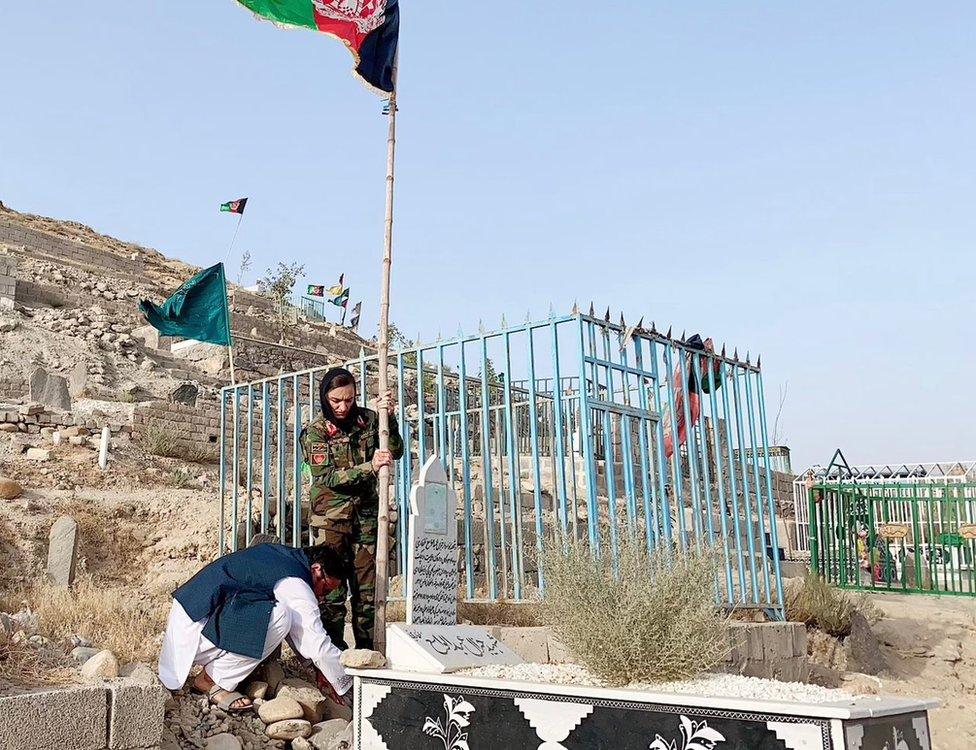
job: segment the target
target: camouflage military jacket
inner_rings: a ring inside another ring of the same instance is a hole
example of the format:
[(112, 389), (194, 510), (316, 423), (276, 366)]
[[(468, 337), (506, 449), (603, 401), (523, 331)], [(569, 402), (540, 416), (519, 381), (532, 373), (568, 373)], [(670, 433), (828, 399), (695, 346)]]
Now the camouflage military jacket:
[[(332, 522), (350, 522), (360, 508), (375, 514), (378, 508), (378, 492), (377, 479), (372, 469), (372, 457), (379, 444), (379, 418), (376, 412), (368, 409), (361, 409), (355, 425), (346, 433), (321, 415), (303, 430), (301, 440), (304, 458), (310, 468), (312, 479), (310, 495), (311, 509), (311, 525), (320, 527)], [(403, 444), (397, 428), (396, 420), (390, 417), (389, 449), (396, 460), (403, 454)]]

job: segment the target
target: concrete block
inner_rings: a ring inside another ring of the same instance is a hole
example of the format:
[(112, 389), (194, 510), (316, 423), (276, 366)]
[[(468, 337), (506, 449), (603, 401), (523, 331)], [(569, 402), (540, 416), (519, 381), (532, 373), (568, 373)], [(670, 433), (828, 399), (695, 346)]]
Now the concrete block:
[(548, 637), (548, 645), (549, 663), (572, 663), (575, 659), (573, 653), (552, 634), (550, 633)]
[(500, 627), (497, 639), (506, 645), (527, 662), (540, 663), (549, 663), (549, 651), (548, 647), (549, 635), (548, 627)]
[(793, 658), (793, 632), (792, 623), (773, 622), (761, 624), (759, 628), (763, 639), (763, 659), (771, 661)]
[(168, 695), (149, 668), (142, 665), (129, 676), (109, 684), (110, 696), (110, 720), (108, 726), (108, 749), (113, 750), (133, 750), (157, 747), (161, 742), (166, 699)]
[(106, 729), (108, 717), (108, 691), (101, 687), (76, 687), (0, 698), (0, 736), (5, 750), (37, 750), (41, 748), (56, 748), (60, 750), (103, 750), (106, 746)]
[(749, 660), (760, 661), (764, 660), (764, 643), (762, 631), (761, 629), (762, 625), (758, 623), (748, 623), (743, 625), (747, 643), (747, 657)]
[(731, 623), (728, 630), (730, 649), (730, 662), (738, 664), (749, 658), (749, 642), (745, 627), (740, 623)]
[(808, 635), (806, 627), (801, 623), (790, 623), (793, 627), (793, 656), (806, 658), (808, 654)]

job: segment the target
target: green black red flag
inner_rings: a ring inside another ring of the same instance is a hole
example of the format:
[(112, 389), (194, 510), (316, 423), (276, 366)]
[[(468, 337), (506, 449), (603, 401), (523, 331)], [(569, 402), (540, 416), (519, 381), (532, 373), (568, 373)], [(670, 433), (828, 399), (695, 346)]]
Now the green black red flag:
[(221, 212), (228, 212), (243, 215), (248, 198), (243, 198), (221, 204), (220, 209)]

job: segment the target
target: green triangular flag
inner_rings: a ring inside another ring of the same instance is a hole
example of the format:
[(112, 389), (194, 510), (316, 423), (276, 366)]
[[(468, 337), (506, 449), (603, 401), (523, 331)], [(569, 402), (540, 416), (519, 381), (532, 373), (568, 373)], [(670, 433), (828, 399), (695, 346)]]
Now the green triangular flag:
[(163, 334), (226, 346), (231, 344), (226, 286), (223, 263), (218, 264), (202, 271), (187, 281), (161, 305), (157, 306), (147, 300), (141, 300), (139, 307), (149, 323)]

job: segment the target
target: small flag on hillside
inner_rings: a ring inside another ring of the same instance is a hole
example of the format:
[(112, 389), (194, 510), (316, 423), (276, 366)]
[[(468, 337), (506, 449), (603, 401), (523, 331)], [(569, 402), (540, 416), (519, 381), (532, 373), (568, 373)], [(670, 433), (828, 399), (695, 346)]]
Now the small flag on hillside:
[(352, 316), (350, 324), (350, 328), (354, 331), (358, 329), (359, 322), (360, 318), (361, 308), (362, 303), (360, 300), (354, 307), (352, 312)]
[(228, 212), (243, 215), (248, 198), (242, 198), (237, 200), (231, 201), (221, 204), (220, 209), (221, 212)]
[(350, 290), (347, 288), (342, 291), (342, 293), (330, 299), (329, 302), (337, 306), (345, 308), (347, 307), (349, 298)]
[(399, 20), (398, 0), (237, 0), (257, 15), (281, 26), (306, 28), (319, 31), (342, 40), (352, 54), (356, 62), (355, 74), (369, 87), (380, 93), (393, 93), (393, 66), (398, 42)]
[(182, 284), (173, 295), (158, 306), (147, 300), (140, 301), (139, 308), (151, 325), (165, 335), (174, 336), (225, 346), (231, 346), (229, 315), (224, 268), (222, 262), (200, 272)]
[(307, 285), (307, 296), (324, 297), (325, 295), (325, 289), (324, 285)]

